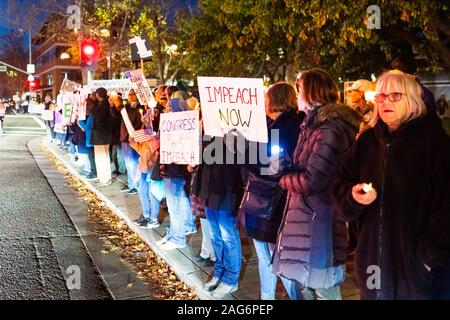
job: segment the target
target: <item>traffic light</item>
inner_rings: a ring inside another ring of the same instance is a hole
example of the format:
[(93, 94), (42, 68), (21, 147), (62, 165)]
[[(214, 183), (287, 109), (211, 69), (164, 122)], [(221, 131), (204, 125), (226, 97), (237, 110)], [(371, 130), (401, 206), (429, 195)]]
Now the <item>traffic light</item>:
[(97, 66), (98, 52), (98, 42), (95, 40), (88, 40), (86, 39), (81, 41), (80, 50), (80, 54), (81, 66), (88, 69), (92, 71), (96, 70)]
[(27, 80), (27, 89), (29, 89), (29, 91), (33, 91), (37, 89), (38, 89), (39, 85), (39, 81), (36, 79), (32, 80)]

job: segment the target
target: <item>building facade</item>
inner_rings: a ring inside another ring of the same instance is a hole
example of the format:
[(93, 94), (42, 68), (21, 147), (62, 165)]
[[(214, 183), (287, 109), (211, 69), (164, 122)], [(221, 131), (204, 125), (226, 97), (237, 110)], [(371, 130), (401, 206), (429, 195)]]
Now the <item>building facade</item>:
[(82, 77), (81, 68), (78, 64), (74, 64), (68, 50), (72, 46), (61, 33), (50, 32), (51, 29), (54, 30), (56, 26), (60, 25), (64, 18), (60, 16), (51, 15), (38, 33), (33, 36), (33, 43), (35, 47), (33, 51), (33, 62), (36, 66), (36, 72), (35, 76), (39, 83), (39, 87), (36, 91), (38, 96), (42, 98), (47, 94), (51, 95), (52, 99), (55, 99), (59, 92), (64, 77), (82, 84)]

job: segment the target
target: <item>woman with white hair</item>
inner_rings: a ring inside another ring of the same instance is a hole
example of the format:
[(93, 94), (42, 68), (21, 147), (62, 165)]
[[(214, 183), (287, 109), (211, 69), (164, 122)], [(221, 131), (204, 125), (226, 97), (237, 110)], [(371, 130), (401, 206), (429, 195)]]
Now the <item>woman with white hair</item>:
[(419, 84), (399, 71), (385, 73), (378, 79), (375, 97), (379, 119), (375, 127), (364, 132), (358, 140), (354, 148), (345, 158), (338, 176), (334, 193), (338, 203), (338, 213), (349, 222), (357, 222), (359, 231), (358, 245), (355, 256), (355, 267), (362, 299), (419, 299), (450, 298), (450, 210), (449, 200), (450, 188), (450, 141), (441, 125), (435, 118), (426, 116), (427, 110), (421, 95), (422, 91)]

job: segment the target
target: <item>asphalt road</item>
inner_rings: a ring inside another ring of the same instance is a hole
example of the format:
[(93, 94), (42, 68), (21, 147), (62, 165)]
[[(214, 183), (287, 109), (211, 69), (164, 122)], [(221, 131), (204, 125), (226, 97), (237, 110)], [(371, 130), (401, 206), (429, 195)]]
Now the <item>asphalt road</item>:
[(16, 129), (0, 136), (0, 299), (107, 299), (111, 296), (80, 239), (76, 229), (25, 145), (36, 136), (28, 136), (29, 128), (40, 127), (32, 118), (14, 117), (6, 117), (6, 128), (12, 124)]

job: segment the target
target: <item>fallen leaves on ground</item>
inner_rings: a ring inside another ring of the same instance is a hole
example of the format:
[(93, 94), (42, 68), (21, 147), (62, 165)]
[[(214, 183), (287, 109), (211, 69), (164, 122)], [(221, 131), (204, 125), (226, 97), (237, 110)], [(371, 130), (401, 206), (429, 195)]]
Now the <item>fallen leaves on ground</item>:
[[(100, 200), (80, 179), (73, 175), (59, 159), (45, 146), (41, 145), (42, 148), (54, 165), (57, 170), (63, 174), (69, 186), (78, 191), (80, 199), (85, 202), (90, 222), (92, 222), (93, 228), (92, 232), (96, 233), (107, 245), (107, 249), (101, 250), (102, 254), (107, 254), (113, 251), (120, 252), (122, 259), (132, 266), (138, 277), (152, 286), (153, 290), (152, 294), (156, 299), (179, 300), (198, 300), (195, 289), (190, 288), (177, 278), (173, 270), (163, 259), (156, 255), (144, 241), (128, 227), (127, 223), (112, 212), (107, 206), (104, 201)], [(134, 283), (129, 283), (126, 287), (131, 288)]]

